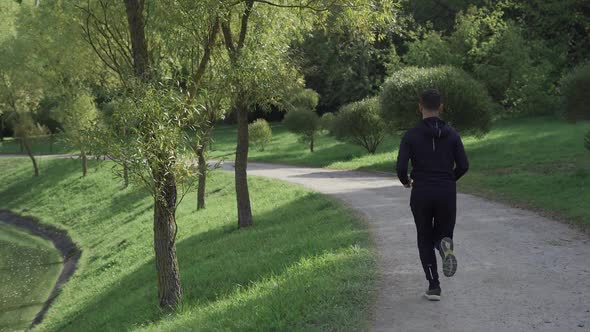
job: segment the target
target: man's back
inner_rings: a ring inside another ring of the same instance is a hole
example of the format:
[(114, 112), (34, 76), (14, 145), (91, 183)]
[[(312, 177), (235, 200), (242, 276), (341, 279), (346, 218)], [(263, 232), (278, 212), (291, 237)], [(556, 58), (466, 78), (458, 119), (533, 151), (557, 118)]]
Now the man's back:
[(457, 132), (438, 117), (431, 117), (422, 120), (420, 124), (406, 133), (403, 138), (400, 147), (397, 164), (397, 172), (399, 179), (405, 184), (410, 182), (407, 177), (408, 169), (408, 159), (412, 162), (411, 178), (415, 189), (434, 189), (456, 191), (456, 181), (468, 170), (468, 162), (461, 139)]

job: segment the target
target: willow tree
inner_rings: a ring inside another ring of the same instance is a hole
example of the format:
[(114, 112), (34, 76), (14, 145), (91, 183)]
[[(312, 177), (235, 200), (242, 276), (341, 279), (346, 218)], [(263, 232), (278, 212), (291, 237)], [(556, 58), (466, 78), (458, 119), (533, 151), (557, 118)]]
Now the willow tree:
[(247, 180), (248, 140), (248, 113), (256, 108), (280, 103), (281, 96), (293, 86), (297, 84), (298, 76), (294, 60), (289, 57), (289, 44), (316, 26), (323, 26), (331, 12), (338, 12), (337, 21), (331, 28), (341, 28), (346, 26), (369, 36), (375, 36), (374, 26), (389, 24), (394, 10), (394, 0), (351, 0), (345, 1), (323, 0), (290, 1), (284, 0), (240, 0), (228, 2), (224, 6), (225, 14), (220, 18), (225, 48), (231, 63), (229, 79), (232, 105), (236, 113), (238, 130), (235, 163), (235, 180), (238, 216), (238, 226), (241, 228), (253, 225), (252, 214)]
[(218, 1), (194, 1), (94, 0), (90, 0), (83, 6), (78, 7), (82, 14), (82, 21), (86, 40), (96, 54), (120, 79), (120, 87), (113, 119), (117, 123), (124, 123), (131, 133), (121, 139), (121, 132), (112, 129), (106, 136), (109, 143), (109, 155), (117, 162), (129, 165), (129, 171), (146, 185), (154, 199), (154, 243), (159, 303), (162, 308), (174, 308), (180, 301), (182, 293), (175, 241), (177, 232), (176, 209), (188, 189), (185, 179), (191, 179), (190, 169), (181, 158), (186, 128), (196, 131), (200, 124), (195, 99), (210, 60), (211, 52), (219, 30), (219, 21), (217, 17)]
[(88, 153), (92, 139), (91, 134), (98, 115), (93, 96), (83, 91), (78, 93), (67, 96), (61, 102), (57, 110), (56, 117), (61, 124), (63, 129), (63, 140), (70, 146), (77, 148), (80, 152), (80, 157), (82, 169), (82, 176), (86, 176), (88, 168)]
[[(201, 89), (198, 96), (198, 104), (201, 111), (198, 119), (201, 126), (201, 131), (188, 139), (191, 148), (197, 157), (198, 176), (197, 195), (197, 210), (205, 209), (206, 182), (210, 167), (208, 159), (208, 147), (213, 143), (213, 131), (216, 122), (224, 118), (227, 110), (229, 102), (223, 87), (224, 82), (220, 79), (221, 75), (217, 76), (218, 72), (214, 72), (211, 76), (209, 74), (204, 83), (205, 88)], [(215, 164), (213, 168), (217, 168), (218, 164)]]
[(17, 19), (27, 13), (21, 13), (28, 8), (23, 4), (11, 8), (0, 16), (5, 19), (2, 25), (7, 28), (6, 33), (0, 36), (0, 114), (2, 126), (1, 131), (6, 122), (12, 124), (15, 131), (15, 136), (27, 153), (32, 162), (35, 176), (39, 175), (38, 165), (33, 153), (30, 140), (35, 136), (46, 133), (46, 129), (36, 123), (34, 117), (43, 94), (42, 80), (30, 69), (40, 68), (28, 52), (28, 40), (17, 32), (16, 25)]

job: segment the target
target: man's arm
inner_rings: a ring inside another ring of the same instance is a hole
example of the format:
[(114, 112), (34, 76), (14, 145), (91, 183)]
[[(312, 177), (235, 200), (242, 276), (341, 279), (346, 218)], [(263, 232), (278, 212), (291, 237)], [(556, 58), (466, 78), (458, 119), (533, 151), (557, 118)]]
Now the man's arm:
[(406, 133), (402, 139), (400, 145), (399, 151), (398, 152), (396, 168), (398, 178), (403, 185), (407, 187), (410, 186), (410, 180), (408, 177), (408, 164), (410, 156), (410, 147), (408, 143), (408, 134)]
[(455, 167), (454, 171), (455, 181), (457, 181), (467, 172), (469, 168), (469, 164), (467, 156), (461, 139), (459, 135), (457, 135), (456, 143), (454, 147), (454, 151)]

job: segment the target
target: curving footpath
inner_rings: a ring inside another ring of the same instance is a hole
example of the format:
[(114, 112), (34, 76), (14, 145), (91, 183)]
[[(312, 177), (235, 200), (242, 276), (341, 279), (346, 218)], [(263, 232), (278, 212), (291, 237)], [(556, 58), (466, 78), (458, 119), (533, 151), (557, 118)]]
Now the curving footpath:
[(6, 210), (0, 210), (0, 222), (21, 228), (35, 235), (51, 241), (62, 256), (63, 262), (63, 267), (51, 292), (48, 298), (44, 303), (42, 308), (36, 315), (27, 330), (29, 330), (33, 327), (41, 322), (52, 303), (59, 294), (61, 287), (66, 283), (76, 270), (77, 264), (81, 254), (80, 250), (66, 232), (49, 225), (41, 224), (37, 219), (30, 217), (24, 217)]
[[(427, 284), (419, 262), (415, 229), (409, 205), (410, 191), (400, 185), (395, 177), (381, 174), (254, 163), (248, 163), (248, 175), (263, 176), (300, 184), (313, 190), (330, 195), (344, 202), (366, 218), (379, 254), (379, 270), (378, 295), (371, 324), (372, 330), (379, 331), (590, 331), (590, 239), (587, 235), (563, 223), (543, 217), (535, 213), (464, 194), (458, 194), (458, 213), (455, 237), (459, 268), (454, 278), (442, 278), (443, 297), (441, 302), (429, 302), (421, 297)], [(225, 163), (222, 169), (232, 171), (234, 163)]]

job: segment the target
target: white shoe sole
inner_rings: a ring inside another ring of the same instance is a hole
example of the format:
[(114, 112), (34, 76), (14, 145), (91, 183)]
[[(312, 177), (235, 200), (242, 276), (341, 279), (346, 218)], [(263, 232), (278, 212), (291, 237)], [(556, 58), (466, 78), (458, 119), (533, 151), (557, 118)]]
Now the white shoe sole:
[(453, 241), (449, 238), (443, 238), (440, 243), (441, 255), (443, 262), (443, 274), (447, 277), (452, 277), (456, 273), (457, 269), (457, 260), (454, 254)]
[(430, 301), (440, 301), (441, 297), (438, 295), (432, 295), (424, 294), (426, 298)]

